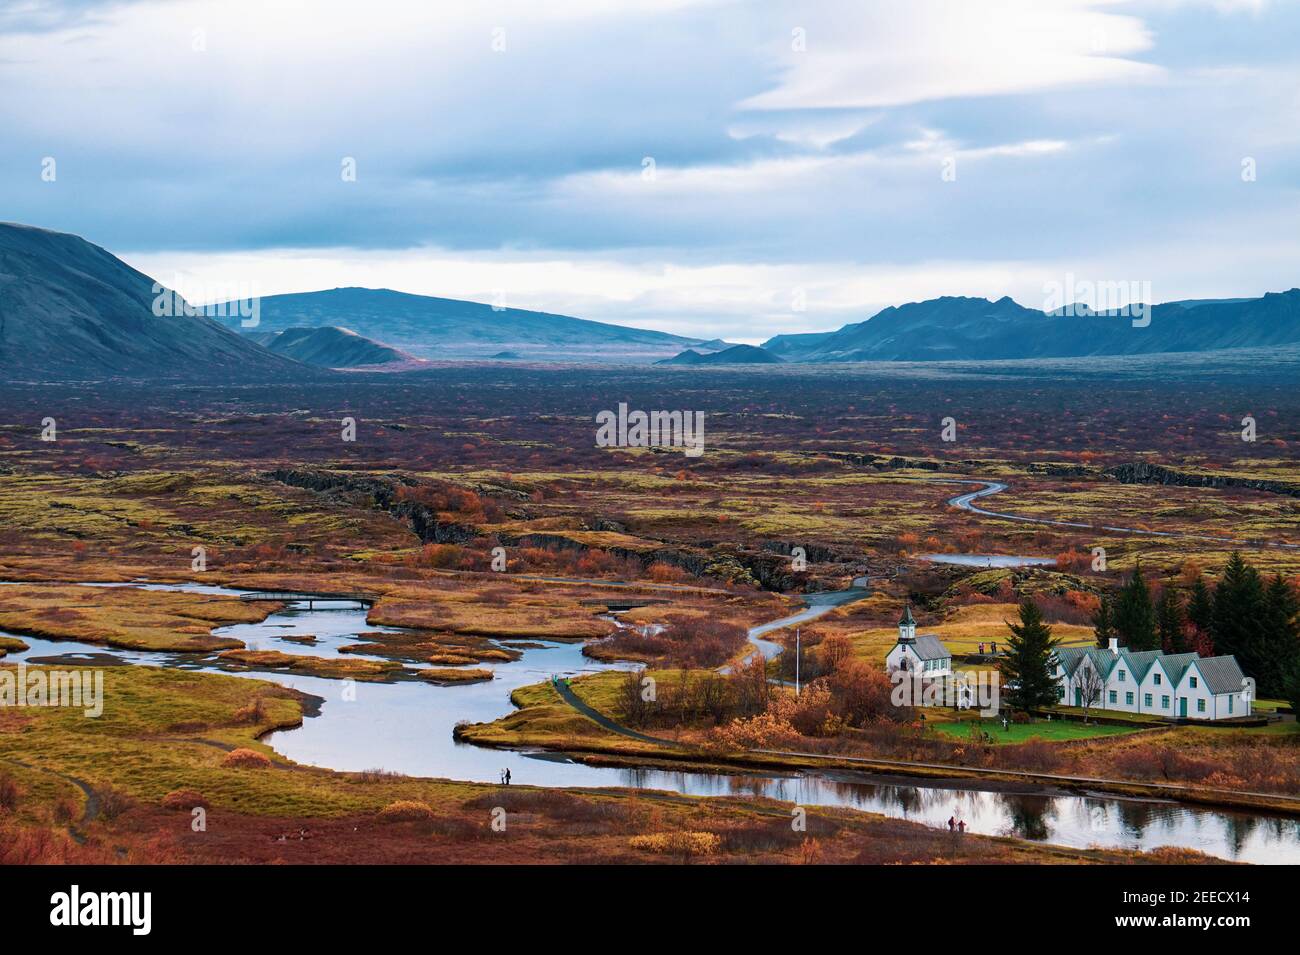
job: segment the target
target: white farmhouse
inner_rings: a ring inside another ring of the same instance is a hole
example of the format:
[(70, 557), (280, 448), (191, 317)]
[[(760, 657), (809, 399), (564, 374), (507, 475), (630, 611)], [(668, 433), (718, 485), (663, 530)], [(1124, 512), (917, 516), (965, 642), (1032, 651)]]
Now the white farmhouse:
[(952, 676), (952, 659), (951, 654), (936, 635), (928, 634), (917, 636), (916, 625), (909, 604), (898, 624), (899, 636), (896, 644), (886, 656), (885, 665), (886, 671), (895, 670), (914, 672), (923, 678)]
[(1251, 715), (1251, 687), (1233, 656), (1200, 657), (1197, 653), (1167, 654), (1161, 651), (1132, 652), (1118, 647), (1117, 641), (1111, 638), (1109, 648), (1074, 647), (1056, 651), (1058, 696), (1063, 705), (1083, 707), (1087, 701), (1095, 709), (1178, 718), (1215, 720)]

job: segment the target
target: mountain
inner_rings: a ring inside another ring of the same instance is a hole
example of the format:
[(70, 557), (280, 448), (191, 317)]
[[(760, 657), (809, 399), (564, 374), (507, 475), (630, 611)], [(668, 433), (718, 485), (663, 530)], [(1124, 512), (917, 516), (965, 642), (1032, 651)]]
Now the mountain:
[[(485, 359), (506, 349), (530, 360), (639, 362), (670, 356), (701, 341), (660, 332), (620, 326), (547, 313), (508, 308), (497, 309), (487, 304), (403, 293), (386, 289), (342, 288), (332, 290), (271, 296), (261, 299), (259, 331), (280, 331), (288, 328), (336, 326), (350, 328), (362, 336), (391, 345), (420, 359)], [(238, 325), (237, 317), (223, 320), (232, 328)]]
[(688, 349), (671, 358), (659, 360), (654, 364), (661, 365), (723, 365), (746, 364), (767, 364), (782, 363), (782, 359), (759, 347), (743, 344), (728, 347), (720, 351), (704, 354), (692, 349)]
[(1300, 288), (1256, 298), (1159, 304), (1133, 314), (1063, 309), (1050, 314), (1023, 307), (1007, 296), (996, 301), (966, 297), (946, 297), (886, 308), (864, 322), (847, 325), (835, 332), (777, 336), (763, 346), (785, 360), (806, 362), (987, 360), (1131, 355), (1260, 347), (1300, 342)]
[(266, 350), (208, 318), (184, 312), (188, 305), (102, 248), (74, 235), (10, 223), (0, 223), (0, 376), (7, 380), (94, 380), (114, 377), (195, 380), (266, 380), (313, 374), (308, 368)]
[(353, 368), (415, 362), (412, 357), (398, 350), (363, 337), (348, 329), (330, 326), (319, 328), (293, 328), (278, 332), (268, 332), (248, 336), (272, 352), (306, 364), (329, 368)]

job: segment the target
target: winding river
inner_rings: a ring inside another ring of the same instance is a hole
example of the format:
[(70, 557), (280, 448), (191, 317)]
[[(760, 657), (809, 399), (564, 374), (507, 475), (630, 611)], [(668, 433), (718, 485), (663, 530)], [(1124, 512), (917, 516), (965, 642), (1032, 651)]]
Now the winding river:
[[(509, 713), (511, 690), (558, 675), (571, 676), (619, 667), (584, 658), (580, 644), (550, 642), (522, 649), (518, 661), (481, 664), (494, 671), (494, 681), (470, 685), (438, 686), (416, 681), (355, 684), (355, 699), (346, 699), (342, 681), (279, 672), (233, 671), (207, 655), (118, 650), (23, 637), (30, 650), (10, 653), (4, 663), (27, 659), (71, 666), (114, 659), (122, 664), (176, 667), (269, 680), (321, 698), (318, 714), (305, 719), (301, 727), (272, 734), (267, 740), (279, 753), (297, 762), (347, 771), (382, 769), (413, 775), (493, 783), (507, 767), (516, 783), (563, 787), (637, 787), (699, 796), (761, 795), (796, 804), (843, 806), (942, 827), (953, 814), (967, 822), (969, 831), (1074, 847), (1098, 846), (1149, 849), (1161, 846), (1191, 847), (1231, 861), (1284, 864), (1300, 861), (1300, 819), (1190, 807), (1165, 801), (1079, 795), (1034, 789), (994, 792), (954, 785), (838, 773), (775, 775), (680, 772), (655, 768), (592, 767), (553, 753), (494, 750), (456, 742), (451, 735), (457, 721), (486, 722)], [(335, 655), (362, 632), (385, 629), (366, 623), (366, 608), (352, 601), (316, 602), (311, 609), (293, 604), (262, 622), (219, 628), (215, 634), (238, 638), (253, 648), (322, 656)], [(762, 636), (778, 628), (813, 619), (849, 597), (844, 593), (811, 596), (810, 606), (796, 615), (752, 629), (750, 637), (767, 657), (780, 648)], [(202, 584), (134, 584), (130, 586), (235, 596), (242, 591)], [(285, 638), (313, 634), (319, 642), (310, 646)]]

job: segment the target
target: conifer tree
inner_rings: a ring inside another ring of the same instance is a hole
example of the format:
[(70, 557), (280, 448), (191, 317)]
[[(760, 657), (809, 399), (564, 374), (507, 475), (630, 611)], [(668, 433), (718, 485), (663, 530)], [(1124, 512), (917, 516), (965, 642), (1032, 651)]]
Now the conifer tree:
[(1187, 619), (1194, 627), (1204, 635), (1209, 636), (1213, 630), (1213, 596), (1212, 592), (1202, 576), (1198, 575), (1192, 586), (1187, 608)]
[(1135, 566), (1132, 576), (1120, 591), (1115, 604), (1112, 618), (1114, 627), (1121, 645), (1135, 651), (1159, 649), (1155, 610), (1139, 563)]
[(1286, 691), (1288, 680), (1293, 671), (1300, 671), (1300, 597), (1293, 586), (1277, 573), (1268, 583), (1264, 596), (1264, 608), (1261, 621), (1261, 673), (1254, 674), (1259, 692), (1266, 697), (1282, 696)]
[(1168, 585), (1163, 588), (1157, 607), (1157, 623), (1160, 648), (1169, 653), (1182, 653), (1188, 649), (1184, 633), (1185, 621), (1184, 609), (1181, 597), (1172, 585)]
[(1098, 647), (1105, 648), (1109, 646), (1109, 640), (1116, 635), (1113, 623), (1113, 600), (1109, 594), (1102, 594), (1097, 611), (1093, 615), (1091, 621), (1095, 631), (1095, 639)]
[(1216, 653), (1223, 655), (1234, 655), (1245, 673), (1260, 682), (1262, 669), (1267, 669), (1265, 639), (1263, 635), (1265, 608), (1265, 588), (1258, 572), (1243, 559), (1240, 553), (1234, 551), (1214, 592), (1211, 633)]
[(1012, 702), (1017, 708), (1025, 710), (1053, 705), (1059, 701), (1057, 682), (1055, 678), (1056, 664), (1055, 650), (1060, 642), (1052, 637), (1050, 627), (1044, 623), (1041, 611), (1032, 598), (1025, 597), (1020, 604), (1020, 624), (1007, 623), (1011, 635), (1007, 641), (1007, 656), (999, 663), (1004, 684), (1014, 686), (1011, 692)]

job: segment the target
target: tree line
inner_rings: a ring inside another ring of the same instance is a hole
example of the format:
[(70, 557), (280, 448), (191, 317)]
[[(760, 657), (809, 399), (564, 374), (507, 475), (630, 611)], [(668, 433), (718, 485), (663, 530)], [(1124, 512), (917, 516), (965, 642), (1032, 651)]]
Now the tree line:
[(1254, 679), (1261, 698), (1289, 698), (1300, 679), (1300, 596), (1293, 585), (1279, 573), (1267, 579), (1234, 550), (1218, 583), (1212, 586), (1199, 574), (1184, 591), (1169, 583), (1154, 596), (1138, 565), (1128, 580), (1114, 595), (1104, 595), (1093, 620), (1098, 646), (1107, 647), (1111, 638), (1132, 651), (1152, 650), (1235, 656), (1244, 673)]

